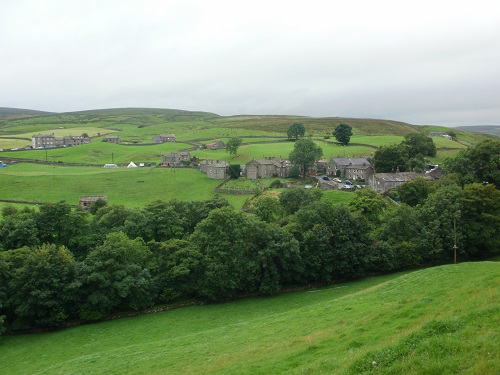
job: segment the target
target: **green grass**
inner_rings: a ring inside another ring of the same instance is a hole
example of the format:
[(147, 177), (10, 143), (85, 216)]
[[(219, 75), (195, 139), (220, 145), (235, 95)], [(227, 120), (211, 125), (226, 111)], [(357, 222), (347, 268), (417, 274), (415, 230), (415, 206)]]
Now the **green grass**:
[(4, 152), (1, 154), (3, 158), (9, 157), (56, 162), (78, 163), (91, 164), (104, 164), (113, 162), (119, 164), (133, 162), (151, 162), (160, 163), (162, 155), (191, 147), (190, 145), (178, 142), (152, 145), (136, 146), (122, 145), (99, 141), (88, 144), (70, 147), (42, 150), (33, 150)]
[(0, 342), (0, 374), (160, 374), (173, 373), (205, 374), (209, 373), (304, 374), (332, 373), (337, 374), (377, 373), (382, 374), (496, 374), (500, 372), (499, 306), (500, 264), (491, 261), (443, 266), (411, 272), (375, 277), (351, 283), (335, 284), (329, 287), (283, 294), (273, 297), (248, 298), (229, 303), (188, 307), (167, 312), (93, 324), (50, 333), (1, 337)]
[(325, 190), (324, 192), (323, 190), (323, 195), (322, 200), (326, 200), (331, 202), (334, 204), (347, 204), (355, 198), (357, 196), (352, 192), (348, 192), (340, 190)]
[[(107, 195), (110, 204), (121, 204), (132, 207), (141, 207), (150, 202), (159, 199), (167, 201), (172, 199), (183, 200), (205, 200), (215, 196), (213, 190), (221, 181), (210, 179), (204, 174), (194, 169), (140, 168), (129, 169), (124, 167), (113, 169), (108, 169), (97, 167), (71, 167), (36, 165), (25, 163), (19, 163), (0, 169), (0, 177), (2, 181), (0, 188), (0, 196), (5, 199), (46, 202), (55, 202), (63, 200), (71, 204), (78, 204), (80, 195)], [(237, 205), (244, 202), (245, 197), (234, 197), (227, 195), (231, 201)]]

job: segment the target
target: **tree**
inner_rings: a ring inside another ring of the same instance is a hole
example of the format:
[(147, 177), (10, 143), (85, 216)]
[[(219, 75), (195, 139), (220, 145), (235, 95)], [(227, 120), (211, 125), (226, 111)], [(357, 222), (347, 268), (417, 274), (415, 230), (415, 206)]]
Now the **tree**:
[(21, 265), (13, 268), (12, 277), (9, 286), (9, 304), (14, 309), (16, 324), (19, 328), (35, 326), (51, 326), (63, 322), (70, 316), (76, 301), (75, 295), (79, 287), (76, 277), (76, 263), (71, 253), (66, 247), (50, 244), (34, 248), (25, 255)]
[(280, 204), (279, 199), (272, 195), (265, 194), (260, 196), (254, 201), (253, 206), (253, 213), (262, 220), (269, 223), (274, 222), (278, 220), (284, 216), (284, 212), (283, 208)]
[(409, 158), (413, 158), (420, 154), (424, 156), (436, 156), (436, 147), (431, 137), (427, 136), (422, 133), (416, 132), (414, 133), (409, 133), (404, 136), (404, 140), (400, 143), (406, 147)]
[(373, 158), (375, 171), (378, 173), (385, 173), (394, 172), (398, 170), (402, 172), (407, 170), (408, 162), (408, 156), (405, 148), (400, 145), (393, 145), (381, 146), (375, 153)]
[(418, 204), (422, 204), (426, 199), (429, 193), (429, 186), (428, 188), (430, 182), (422, 177), (415, 178), (417, 179), (407, 181), (397, 188), (398, 194), (402, 202), (407, 204), (411, 206), (415, 206)]
[(294, 148), (290, 154), (289, 159), (293, 164), (301, 166), (302, 172), (303, 177), (306, 177), (307, 173), (312, 166), (323, 156), (323, 151), (321, 147), (317, 145), (310, 139), (300, 139), (294, 143)]
[(367, 228), (362, 218), (354, 214), (344, 205), (333, 206), (332, 202), (320, 201), (304, 207), (297, 211), (295, 215), (291, 217), (289, 226), (294, 235), (301, 245), (300, 249), (304, 270), (304, 281), (327, 281), (352, 278), (362, 275), (369, 260), (365, 253), (370, 246)]
[(290, 126), (287, 131), (287, 135), (288, 139), (292, 140), (297, 140), (305, 135), (305, 128), (303, 124), (299, 122), (295, 122), (290, 125)]
[(142, 309), (152, 306), (155, 297), (154, 286), (147, 264), (152, 254), (142, 239), (138, 238), (131, 240), (123, 232), (109, 233), (104, 243), (90, 252), (83, 264), (81, 279), (81, 293), (82, 303), (79, 314), (82, 319), (98, 319), (115, 310)]
[(322, 195), (322, 190), (318, 189), (306, 189), (302, 187), (292, 187), (285, 190), (280, 194), (279, 201), (285, 212), (289, 215), (293, 214), (301, 208), (321, 199)]
[(462, 209), (462, 225), (464, 232), (464, 251), (469, 255), (479, 257), (491, 256), (500, 252), (500, 221), (500, 191), (492, 184), (475, 184), (465, 185)]
[(170, 302), (182, 298), (194, 298), (198, 297), (199, 282), (202, 278), (204, 267), (203, 257), (200, 251), (188, 241), (175, 239), (170, 241), (160, 242), (152, 241), (147, 244), (152, 252), (153, 258), (151, 269), (158, 292), (158, 297), (161, 302)]
[(377, 226), (380, 222), (380, 218), (383, 212), (388, 206), (387, 200), (385, 199), (374, 191), (370, 189), (363, 189), (355, 192), (355, 197), (348, 205), (350, 209), (354, 212), (359, 214), (363, 216), (367, 219), (367, 225), (372, 226)]
[(13, 215), (7, 216), (0, 222), (0, 244), (5, 249), (16, 249), (25, 246), (33, 246), (41, 244), (38, 238), (38, 230), (33, 213), (20, 212)]
[(340, 123), (335, 129), (333, 133), (338, 142), (345, 146), (346, 145), (348, 145), (350, 141), (350, 137), (353, 135), (351, 126), (345, 123)]
[(462, 216), (463, 202), (464, 192), (457, 185), (452, 185), (441, 188), (434, 193), (430, 194), (423, 205), (418, 207), (418, 220), (422, 225), (422, 231), (419, 237), (423, 249), (428, 260), (434, 261), (453, 260), (454, 233), (454, 227), (456, 223), (456, 229), (457, 245), (461, 252), (463, 251), (463, 241), (464, 237), (463, 233)]
[(228, 152), (231, 156), (236, 157), (237, 155), (238, 148), (239, 148), (242, 142), (242, 139), (237, 137), (231, 137), (226, 144), (226, 152)]
[(451, 130), (449, 130), (445, 133), (452, 138), (454, 141), (457, 137), (457, 133), (453, 130), (449, 129)]
[(446, 159), (444, 165), (444, 170), (449, 173), (454, 173), (458, 174), (461, 184), (477, 182), (484, 183), (493, 183), (500, 190), (500, 141), (494, 140), (485, 140), (470, 148), (460, 151), (456, 157)]

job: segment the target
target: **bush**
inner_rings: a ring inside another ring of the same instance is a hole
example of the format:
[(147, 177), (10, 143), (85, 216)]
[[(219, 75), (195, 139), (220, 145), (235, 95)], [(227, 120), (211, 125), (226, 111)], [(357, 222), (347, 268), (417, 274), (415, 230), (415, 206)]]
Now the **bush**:
[(281, 188), (283, 187), (283, 183), (279, 180), (275, 180), (271, 182), (269, 186), (271, 188)]

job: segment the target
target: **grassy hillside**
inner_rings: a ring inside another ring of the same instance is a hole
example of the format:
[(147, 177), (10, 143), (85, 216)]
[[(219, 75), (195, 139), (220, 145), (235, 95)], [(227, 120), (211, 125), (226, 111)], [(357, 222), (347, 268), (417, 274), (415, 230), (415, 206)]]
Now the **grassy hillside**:
[(479, 126), (463, 126), (457, 127), (454, 129), (461, 131), (473, 132), (478, 133), (488, 134), (498, 136), (500, 136), (500, 125), (481, 126), (477, 125)]
[(229, 303), (187, 307), (166, 312), (88, 325), (51, 333), (1, 337), (0, 342), (0, 373), (11, 374), (113, 374), (218, 373), (301, 374), (306, 373), (369, 374), (498, 374), (500, 370), (500, 341), (498, 329), (500, 321), (500, 264), (491, 262), (449, 265), (400, 274), (374, 277), (360, 281), (264, 298), (249, 298)]
[(30, 116), (43, 115), (50, 114), (50, 112), (39, 111), (35, 110), (24, 109), (14, 108), (0, 107), (0, 119), (7, 118), (23, 117)]

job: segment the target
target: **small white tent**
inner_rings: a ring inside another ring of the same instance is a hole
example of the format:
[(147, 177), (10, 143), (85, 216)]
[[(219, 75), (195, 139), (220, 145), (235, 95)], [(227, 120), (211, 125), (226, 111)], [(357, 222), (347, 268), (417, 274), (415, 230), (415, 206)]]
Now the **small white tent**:
[(127, 167), (128, 168), (136, 168), (137, 166), (136, 164), (131, 161)]

